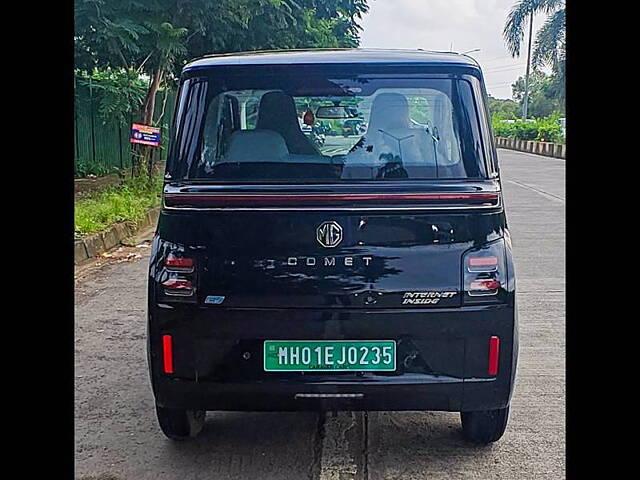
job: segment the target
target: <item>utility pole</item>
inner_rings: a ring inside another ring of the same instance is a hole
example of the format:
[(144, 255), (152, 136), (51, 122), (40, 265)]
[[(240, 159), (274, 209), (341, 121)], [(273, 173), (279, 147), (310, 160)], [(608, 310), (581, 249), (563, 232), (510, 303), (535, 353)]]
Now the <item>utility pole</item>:
[(525, 79), (525, 89), (523, 101), (523, 119), (527, 119), (528, 109), (529, 84), (530, 68), (531, 46), (532, 41), (533, 19), (534, 16), (533, 11), (530, 14), (529, 36), (528, 43), (527, 63)]

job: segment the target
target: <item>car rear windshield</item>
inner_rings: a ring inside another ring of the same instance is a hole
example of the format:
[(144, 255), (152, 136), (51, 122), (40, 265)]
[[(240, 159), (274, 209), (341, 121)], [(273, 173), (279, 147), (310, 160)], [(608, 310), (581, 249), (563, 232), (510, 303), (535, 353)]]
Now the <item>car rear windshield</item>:
[(470, 179), (486, 177), (478, 113), (470, 80), (459, 77), (430, 77), (425, 75), (312, 73), (297, 72), (257, 74), (248, 69), (242, 74), (209, 74), (185, 79), (181, 86), (171, 144), (168, 172), (170, 179), (219, 182), (322, 183), (416, 179)]

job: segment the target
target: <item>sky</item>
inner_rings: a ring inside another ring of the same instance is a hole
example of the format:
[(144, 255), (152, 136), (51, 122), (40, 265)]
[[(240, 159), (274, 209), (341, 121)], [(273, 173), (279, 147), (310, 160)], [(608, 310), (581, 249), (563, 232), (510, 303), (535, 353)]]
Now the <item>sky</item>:
[[(507, 50), (502, 34), (508, 13), (517, 0), (369, 0), (370, 11), (362, 18), (361, 48), (401, 48), (464, 52), (480, 48), (480, 52), (468, 53), (479, 62), (483, 70), (488, 93), (497, 98), (512, 98), (511, 84), (526, 72), (526, 43), (522, 44), (520, 57), (512, 58)], [(534, 19), (534, 36), (545, 20), (545, 14), (539, 14)], [(525, 43), (528, 37), (528, 26), (525, 35)]]

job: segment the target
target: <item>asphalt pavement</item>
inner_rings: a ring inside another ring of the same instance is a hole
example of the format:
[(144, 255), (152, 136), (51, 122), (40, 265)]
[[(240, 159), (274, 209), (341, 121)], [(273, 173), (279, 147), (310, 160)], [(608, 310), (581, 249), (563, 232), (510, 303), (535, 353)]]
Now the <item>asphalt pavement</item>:
[(446, 412), (276, 413), (209, 412), (203, 433), (193, 441), (177, 443), (166, 440), (157, 426), (146, 363), (146, 274), (149, 248), (141, 247), (115, 261), (91, 270), (76, 284), (75, 333), (75, 473), (77, 479), (181, 479), (429, 479), (564, 479), (565, 411), (565, 192), (564, 188), (565, 160), (499, 149), (508, 225), (512, 234), (516, 265), (520, 329), (520, 353), (518, 371), (508, 428), (502, 440), (484, 448), (465, 443), (461, 438), (459, 414)]

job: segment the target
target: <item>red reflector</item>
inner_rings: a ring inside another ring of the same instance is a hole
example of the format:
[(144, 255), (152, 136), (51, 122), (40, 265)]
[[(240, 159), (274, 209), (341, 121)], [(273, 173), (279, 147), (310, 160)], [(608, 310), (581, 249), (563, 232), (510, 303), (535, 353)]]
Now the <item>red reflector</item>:
[(473, 266), (478, 267), (482, 266), (485, 267), (493, 267), (498, 265), (498, 259), (494, 256), (489, 257), (469, 257), (469, 266)]
[(163, 347), (163, 365), (164, 373), (170, 374), (174, 373), (173, 366), (172, 336), (170, 335), (162, 335)]
[(192, 285), (191, 281), (184, 279), (169, 279), (161, 284), (167, 289), (178, 290), (192, 290)]
[(486, 291), (497, 290), (501, 285), (499, 281), (494, 279), (482, 279), (480, 280), (476, 280), (470, 283), (470, 291)]
[(489, 344), (489, 358), (488, 371), (489, 375), (496, 375), (498, 371), (499, 349), (499, 337), (495, 336), (491, 336)]
[(182, 257), (178, 257), (171, 253), (167, 257), (165, 261), (165, 266), (169, 267), (180, 268), (192, 268), (194, 264), (194, 260), (192, 258)]

